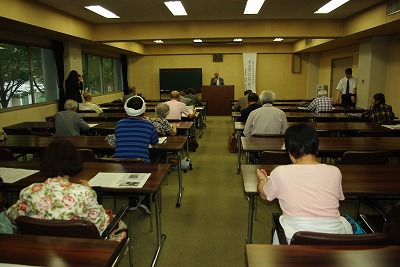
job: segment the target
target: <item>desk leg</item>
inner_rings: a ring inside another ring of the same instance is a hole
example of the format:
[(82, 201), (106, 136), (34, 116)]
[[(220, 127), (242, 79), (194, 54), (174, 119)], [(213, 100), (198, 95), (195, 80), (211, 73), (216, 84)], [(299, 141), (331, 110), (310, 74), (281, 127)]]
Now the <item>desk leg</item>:
[(190, 130), (189, 128), (186, 132), (186, 134), (188, 138), (186, 144), (186, 155), (189, 159), (189, 140), (190, 134)]
[(254, 195), (250, 195), (249, 198), (249, 203), (248, 220), (248, 231), (246, 241), (247, 244), (251, 244), (252, 242), (253, 221), (254, 213), (255, 197)]
[(238, 163), (236, 171), (236, 174), (239, 174), (241, 167), (241, 135), (240, 131), (237, 132), (238, 136), (237, 142), (238, 156)]
[(200, 120), (199, 131), (200, 129), (199, 138), (203, 137), (202, 136), (203, 132), (203, 114), (202, 116), (203, 111), (201, 111), (199, 115)]
[(181, 153), (179, 152), (177, 153), (178, 157), (178, 185), (179, 183), (178, 199), (176, 205), (176, 207), (180, 207), (181, 205), (181, 201), (184, 188), (182, 186), (182, 179), (181, 162)]
[(159, 196), (159, 192), (157, 192), (154, 194), (155, 202), (156, 221), (157, 235), (157, 246), (155, 254), (153, 258), (152, 265), (150, 266), (154, 267), (158, 258), (163, 243), (166, 238), (166, 235), (161, 233), (161, 219), (160, 206)]

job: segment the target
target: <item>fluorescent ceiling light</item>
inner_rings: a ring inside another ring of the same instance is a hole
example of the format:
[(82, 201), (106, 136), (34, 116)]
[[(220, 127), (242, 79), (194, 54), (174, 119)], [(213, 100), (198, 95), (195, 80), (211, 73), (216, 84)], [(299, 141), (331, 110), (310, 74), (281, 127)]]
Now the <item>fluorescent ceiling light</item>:
[(154, 40), (154, 43), (165, 43), (161, 40)]
[(283, 38), (277, 38), (273, 39), (273, 41), (278, 42), (283, 41)]
[(350, 0), (331, 0), (330, 2), (323, 6), (321, 8), (314, 12), (314, 13), (318, 14), (322, 14), (329, 13), (335, 9), (348, 2)]
[(166, 1), (168, 2), (164, 2), (164, 3), (170, 11), (174, 16), (186, 16), (187, 14), (185, 9), (180, 1)]
[(201, 43), (202, 41), (202, 39), (194, 39), (193, 42), (196, 43)]
[(248, 0), (244, 11), (244, 14), (258, 14), (265, 0)]
[(94, 6), (87, 6), (84, 8), (91, 10), (93, 12), (106, 18), (121, 18), (118, 16), (112, 12), (106, 9), (101, 6), (97, 5), (92, 5)]
[(235, 37), (234, 42), (242, 42), (242, 38), (236, 38)]

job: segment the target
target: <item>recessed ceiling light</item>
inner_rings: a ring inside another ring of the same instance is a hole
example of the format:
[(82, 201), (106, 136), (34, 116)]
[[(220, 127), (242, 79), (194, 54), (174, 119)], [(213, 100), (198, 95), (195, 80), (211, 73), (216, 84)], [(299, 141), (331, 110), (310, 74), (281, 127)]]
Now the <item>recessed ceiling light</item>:
[(326, 4), (316, 11), (313, 13), (322, 14), (329, 13), (335, 9), (339, 7), (349, 1), (350, 0), (332, 0)]
[(193, 42), (196, 43), (201, 43), (202, 41), (202, 39), (194, 39)]
[(154, 40), (154, 43), (165, 43), (161, 40)]
[(273, 41), (278, 42), (283, 41), (283, 38), (277, 38), (273, 39)]
[(244, 14), (258, 14), (265, 0), (248, 0), (244, 11)]
[(187, 14), (185, 9), (181, 2), (182, 1), (166, 1), (168, 2), (164, 2), (164, 3), (170, 11), (174, 16), (186, 16)]
[(236, 38), (235, 37), (234, 42), (242, 42), (243, 39), (241, 38)]
[(121, 18), (112, 12), (106, 9), (101, 6), (97, 5), (92, 5), (94, 6), (85, 6), (85, 8), (93, 12), (106, 18)]

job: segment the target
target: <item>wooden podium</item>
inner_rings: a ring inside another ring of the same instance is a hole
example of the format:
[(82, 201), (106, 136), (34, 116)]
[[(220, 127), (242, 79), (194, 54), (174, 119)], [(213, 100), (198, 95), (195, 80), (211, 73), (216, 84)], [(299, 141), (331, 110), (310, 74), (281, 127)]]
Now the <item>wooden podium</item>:
[(207, 115), (222, 116), (231, 116), (232, 109), (230, 100), (234, 99), (234, 85), (224, 85), (220, 86), (202, 85), (202, 99), (207, 99)]

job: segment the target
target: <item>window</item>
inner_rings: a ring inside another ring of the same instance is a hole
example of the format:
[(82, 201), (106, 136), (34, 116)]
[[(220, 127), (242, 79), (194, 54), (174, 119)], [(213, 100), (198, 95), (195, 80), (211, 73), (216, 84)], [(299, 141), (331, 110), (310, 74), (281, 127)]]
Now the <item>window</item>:
[(51, 101), (58, 99), (58, 83), (54, 55), (52, 50), (43, 48), (5, 43), (0, 43), (0, 108), (7, 108)]
[(98, 94), (113, 92), (122, 91), (122, 66), (120, 60), (118, 59), (109, 58), (91, 55), (84, 54), (82, 57), (83, 70), (84, 84), (85, 91), (90, 91), (93, 95)]

